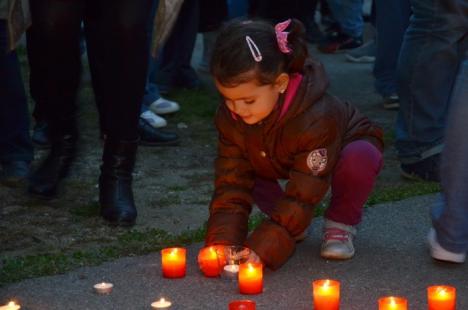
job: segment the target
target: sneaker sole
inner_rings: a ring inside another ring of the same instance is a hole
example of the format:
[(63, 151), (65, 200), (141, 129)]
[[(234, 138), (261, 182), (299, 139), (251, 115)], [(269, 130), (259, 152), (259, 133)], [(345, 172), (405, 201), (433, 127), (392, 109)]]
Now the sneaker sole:
[(374, 63), (375, 61), (375, 57), (373, 56), (367, 56), (355, 57), (349, 54), (346, 54), (346, 58), (349, 62), (358, 63)]
[(322, 253), (320, 254), (322, 258), (334, 260), (347, 260), (353, 258), (355, 253), (353, 250), (352, 254), (345, 256), (341, 255), (329, 254), (324, 254)]
[(437, 247), (442, 247), (434, 240), (435, 236), (435, 232), (432, 228), (427, 237), (427, 241), (429, 245), (431, 257), (436, 260), (439, 261), (449, 263), (460, 264), (465, 262), (466, 256), (467, 255), (459, 254), (452, 254), (449, 259), (447, 256), (443, 257), (442, 255), (438, 255), (433, 249)]
[(398, 103), (384, 103), (383, 105), (384, 109), (389, 110), (398, 110), (400, 108), (400, 104)]
[(179, 108), (173, 108), (161, 109), (151, 108), (150, 106), (150, 111), (151, 111), (156, 114), (161, 115), (163, 115), (175, 113), (179, 111), (181, 109)]

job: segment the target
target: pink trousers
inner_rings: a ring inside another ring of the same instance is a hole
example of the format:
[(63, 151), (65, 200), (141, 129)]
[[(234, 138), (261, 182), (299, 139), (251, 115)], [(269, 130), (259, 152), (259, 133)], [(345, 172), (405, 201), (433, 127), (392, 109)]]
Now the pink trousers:
[[(363, 207), (369, 196), (373, 188), (377, 176), (382, 166), (382, 153), (372, 144), (364, 140), (358, 140), (347, 145), (342, 151), (334, 171), (331, 185), (332, 195), (330, 204), (325, 213), (325, 218), (348, 225), (357, 225), (361, 220)], [(277, 181), (257, 178), (253, 192), (253, 197), (255, 202), (262, 212), (269, 215), (275, 206), (277, 200), (284, 196), (284, 193)]]

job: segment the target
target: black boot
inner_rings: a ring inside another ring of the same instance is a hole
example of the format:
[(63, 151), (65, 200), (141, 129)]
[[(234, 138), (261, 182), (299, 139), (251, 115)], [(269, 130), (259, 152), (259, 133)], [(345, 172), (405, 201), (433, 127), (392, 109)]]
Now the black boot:
[(51, 199), (56, 195), (58, 186), (61, 179), (62, 179), (68, 175), (70, 167), (76, 156), (77, 135), (67, 135), (65, 136), (54, 138), (52, 144), (50, 152), (45, 160), (41, 164), (37, 170), (33, 172), (30, 178), (29, 192), (34, 195), (44, 199)]
[(137, 140), (133, 141), (110, 141), (108, 138), (105, 142), (103, 156), (103, 163), (101, 167), (101, 174), (99, 180), (99, 198), (101, 210), (101, 216), (113, 224), (124, 226), (130, 226), (134, 224), (137, 216), (137, 211), (134, 202), (132, 187), (132, 173), (134, 166), (138, 142)]

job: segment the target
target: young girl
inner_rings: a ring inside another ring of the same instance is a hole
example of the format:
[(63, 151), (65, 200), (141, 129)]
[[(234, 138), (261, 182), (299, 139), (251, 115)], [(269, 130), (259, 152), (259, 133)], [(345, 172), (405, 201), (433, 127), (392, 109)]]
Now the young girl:
[[(206, 245), (244, 245), (254, 251), (265, 265), (273, 269), (280, 267), (294, 251), (296, 241), (302, 238), (312, 219), (315, 205), (323, 198), (330, 186), (332, 190), (331, 203), (326, 212), (321, 255), (326, 258), (347, 259), (354, 255), (353, 238), (356, 232), (355, 226), (361, 221), (363, 205), (367, 199), (382, 164), (382, 131), (352, 106), (327, 93), (328, 80), (321, 64), (308, 58), (308, 53), (302, 24), (295, 20), (289, 20), (274, 27), (265, 22), (257, 21), (232, 22), (220, 33), (213, 51), (211, 70), (217, 87), (224, 99), (217, 112), (215, 121), (219, 132), (218, 155), (215, 164), (215, 190), (210, 206)], [(248, 236), (248, 218), (254, 202), (269, 217)], [(284, 193), (278, 184), (278, 179), (288, 179)]]

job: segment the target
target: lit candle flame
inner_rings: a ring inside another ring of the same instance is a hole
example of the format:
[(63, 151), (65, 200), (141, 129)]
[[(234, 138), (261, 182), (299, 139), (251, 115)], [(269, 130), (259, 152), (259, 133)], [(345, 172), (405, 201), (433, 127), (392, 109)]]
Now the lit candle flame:
[(439, 297), (443, 298), (447, 297), (448, 294), (445, 288), (441, 287), (438, 287), (436, 291), (436, 292), (438, 296)]

